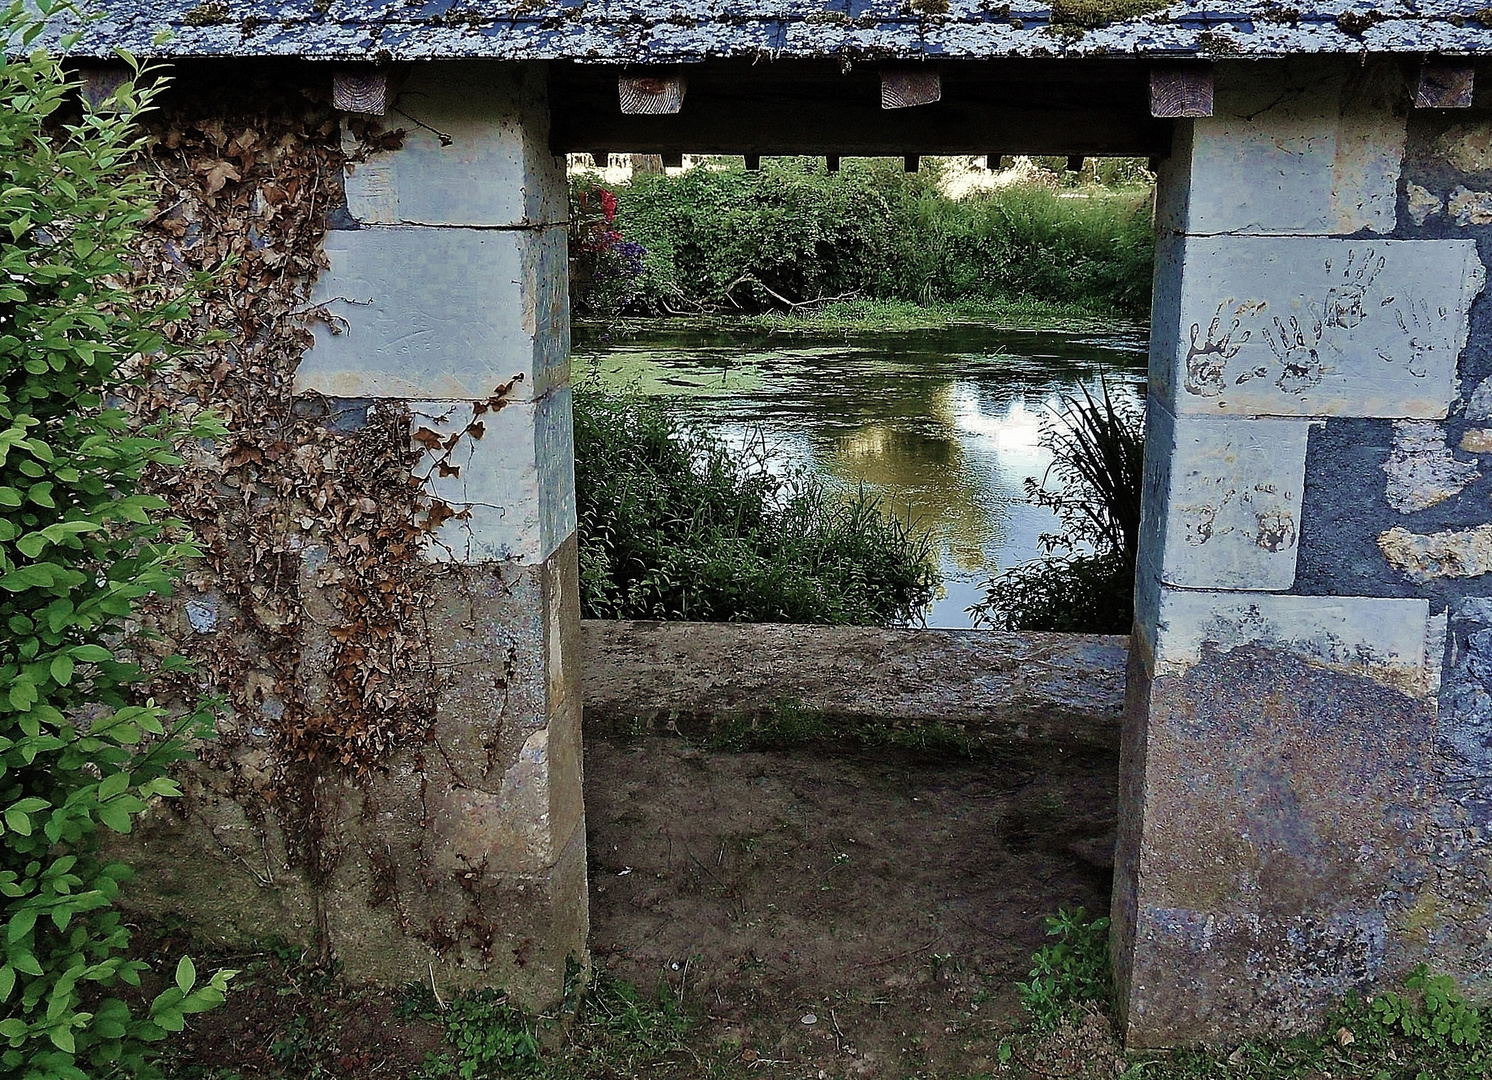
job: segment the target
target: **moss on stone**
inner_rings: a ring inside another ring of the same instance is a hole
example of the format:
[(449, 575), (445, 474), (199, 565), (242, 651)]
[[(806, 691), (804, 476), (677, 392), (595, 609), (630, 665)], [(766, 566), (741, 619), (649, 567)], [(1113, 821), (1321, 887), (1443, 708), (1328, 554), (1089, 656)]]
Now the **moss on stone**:
[(1169, 6), (1169, 0), (1053, 0), (1051, 20), (1053, 26), (1081, 29), (1092, 29), (1113, 23), (1126, 21), (1161, 10)]

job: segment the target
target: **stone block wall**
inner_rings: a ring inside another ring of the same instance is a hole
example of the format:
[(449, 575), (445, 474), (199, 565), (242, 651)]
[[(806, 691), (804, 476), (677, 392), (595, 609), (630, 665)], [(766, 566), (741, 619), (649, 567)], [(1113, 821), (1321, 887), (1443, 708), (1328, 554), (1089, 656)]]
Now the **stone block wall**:
[[(155, 913), (181, 911), (202, 931), (230, 941), (277, 936), (320, 948), (354, 981), (504, 987), (518, 1004), (541, 1007), (559, 998), (569, 963), (586, 963), (587, 903), (580, 724), (578, 571), (568, 368), (567, 196), (562, 165), (549, 151), (546, 75), (543, 65), (450, 63), (415, 66), (382, 122), (334, 115), (317, 130), (342, 131), (335, 175), (313, 181), (337, 194), (314, 254), (323, 262), (302, 305), (275, 318), (310, 321), (309, 341), (292, 335), (274, 362), (294, 375), (284, 403), (240, 438), (285, 467), (264, 465), (240, 512), (222, 483), (203, 522), (258, 515), (258, 544), (274, 548), (280, 580), (247, 586), (200, 572), (181, 611), (186, 644), (231, 687), (218, 744), (206, 748), (180, 805), (150, 816), (131, 850)], [(241, 220), (263, 220), (272, 179), (256, 194), (227, 189)], [(247, 334), (233, 343), (208, 391), (230, 401), (222, 373), (245, 364)], [(195, 131), (263, 127), (253, 116), (194, 120)], [(265, 596), (258, 610), (235, 593)]]
[(1492, 517), (1474, 401), (1492, 334), (1474, 192), (1487, 184), (1489, 117), (1481, 111), (1410, 111), (1409, 70), (1393, 62), (1307, 59), (1218, 66), (1216, 116), (1179, 124), (1174, 154), (1162, 169), (1141, 560), (1123, 759), (1114, 947), (1128, 1043), (1155, 1047), (1306, 1027), (1345, 992), (1393, 982), (1420, 960), (1457, 975), (1477, 996), (1487, 997), (1492, 914), (1484, 839), (1489, 773), (1481, 764), (1486, 693), (1476, 658), (1489, 563), (1477, 560)]

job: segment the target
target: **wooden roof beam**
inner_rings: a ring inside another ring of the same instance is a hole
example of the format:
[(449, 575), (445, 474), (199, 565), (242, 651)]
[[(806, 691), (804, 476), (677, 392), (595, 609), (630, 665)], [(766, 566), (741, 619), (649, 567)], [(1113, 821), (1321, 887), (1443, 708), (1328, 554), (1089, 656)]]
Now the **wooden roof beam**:
[(687, 86), (685, 78), (677, 68), (654, 72), (623, 74), (618, 79), (620, 109), (623, 115), (672, 115), (680, 113)]
[(937, 69), (929, 65), (889, 67), (881, 69), (881, 105), (883, 109), (899, 109), (935, 103), (942, 99), (942, 81)]
[(333, 73), (333, 107), (344, 112), (372, 116), (383, 116), (389, 110), (389, 83), (387, 70), (380, 67), (360, 66), (340, 68)]
[(1211, 117), (1214, 107), (1214, 86), (1212, 65), (1208, 63), (1158, 63), (1151, 66), (1149, 81), (1151, 116), (1158, 118), (1188, 118)]

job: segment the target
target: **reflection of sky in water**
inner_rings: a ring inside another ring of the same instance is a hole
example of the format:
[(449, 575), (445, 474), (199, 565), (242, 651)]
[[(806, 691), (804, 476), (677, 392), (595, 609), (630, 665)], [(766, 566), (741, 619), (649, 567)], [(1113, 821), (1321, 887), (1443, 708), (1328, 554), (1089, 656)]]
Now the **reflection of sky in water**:
[(812, 341), (661, 332), (604, 345), (581, 340), (576, 347), (576, 377), (594, 369), (609, 383), (634, 386), (647, 395), (672, 398), (686, 414), (710, 423), (735, 446), (766, 439), (777, 469), (808, 468), (833, 487), (851, 491), (862, 485), (886, 499), (889, 510), (931, 529), (945, 582), (927, 617), (929, 627), (968, 626), (967, 606), (982, 598), (980, 583), (996, 570), (1040, 557), (1039, 538), (1056, 524), (1052, 514), (1026, 502), (1024, 480), (1044, 474), (1051, 457), (1039, 444), (1041, 418), (1081, 383), (1096, 391), (1102, 371), (1132, 394), (1143, 390), (1144, 340), (1136, 334), (1097, 338), (1058, 333), (1026, 333), (969, 327)]

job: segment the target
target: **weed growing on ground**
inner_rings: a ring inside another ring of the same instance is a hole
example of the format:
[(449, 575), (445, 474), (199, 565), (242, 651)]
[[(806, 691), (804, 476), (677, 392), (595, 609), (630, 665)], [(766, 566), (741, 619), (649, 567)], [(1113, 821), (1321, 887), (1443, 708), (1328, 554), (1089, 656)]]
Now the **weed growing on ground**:
[(1021, 1001), (1039, 1029), (1048, 1029), (1072, 1014), (1075, 1007), (1092, 1004), (1108, 1005), (1112, 994), (1112, 977), (1108, 945), (1110, 921), (1106, 916), (1089, 920), (1084, 909), (1080, 907), (1072, 910), (1064, 909), (1044, 920), (1047, 936), (1057, 939), (1035, 952), (1029, 981), (1017, 984)]
[(504, 997), (490, 990), (466, 995), (441, 1004), (427, 987), (410, 988), (401, 1015), (442, 1022), (452, 1051), (430, 1055), (420, 1073), (421, 1080), (495, 1080), (538, 1076), (544, 1080), (587, 1080), (594, 1077), (630, 1077), (647, 1075), (655, 1065), (696, 1056), (684, 1042), (693, 1025), (672, 994), (662, 988), (656, 997), (646, 997), (630, 983), (599, 972), (587, 986), (572, 974), (569, 995), (560, 1013), (534, 1018), (509, 1005)]

